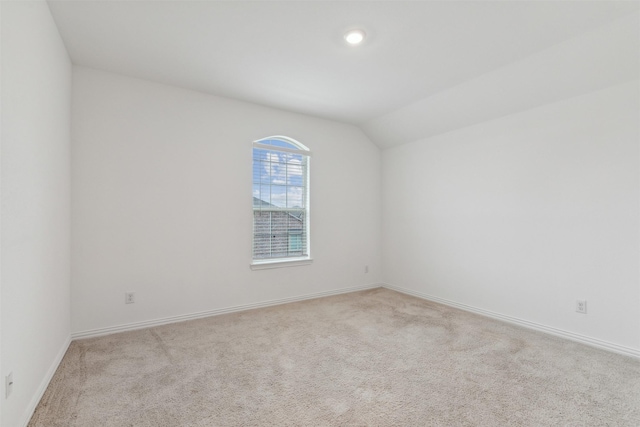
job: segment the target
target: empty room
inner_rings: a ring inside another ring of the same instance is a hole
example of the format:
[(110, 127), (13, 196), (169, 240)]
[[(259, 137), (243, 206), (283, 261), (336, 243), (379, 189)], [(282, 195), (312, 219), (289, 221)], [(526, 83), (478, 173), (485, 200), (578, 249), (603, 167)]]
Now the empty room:
[(411, 426), (640, 426), (640, 1), (205, 1), (1, 0), (0, 5), (0, 367), (0, 423), (2, 427)]

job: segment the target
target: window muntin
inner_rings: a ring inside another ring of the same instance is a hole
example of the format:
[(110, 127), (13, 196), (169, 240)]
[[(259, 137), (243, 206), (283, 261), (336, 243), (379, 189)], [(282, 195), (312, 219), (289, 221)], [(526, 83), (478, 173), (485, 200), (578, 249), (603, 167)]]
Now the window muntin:
[(308, 185), (310, 151), (298, 142), (286, 137), (271, 137), (254, 142), (253, 155), (253, 263), (287, 261), (298, 259), (309, 259), (309, 208)]

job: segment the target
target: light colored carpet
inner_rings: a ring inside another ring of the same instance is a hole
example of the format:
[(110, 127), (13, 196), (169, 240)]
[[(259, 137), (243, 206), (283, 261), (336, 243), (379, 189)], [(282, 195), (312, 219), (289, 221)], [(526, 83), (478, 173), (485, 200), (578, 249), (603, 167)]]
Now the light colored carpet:
[(384, 289), (377, 289), (209, 318), (73, 342), (30, 422), (30, 427), (175, 426), (640, 426), (640, 361), (524, 329)]

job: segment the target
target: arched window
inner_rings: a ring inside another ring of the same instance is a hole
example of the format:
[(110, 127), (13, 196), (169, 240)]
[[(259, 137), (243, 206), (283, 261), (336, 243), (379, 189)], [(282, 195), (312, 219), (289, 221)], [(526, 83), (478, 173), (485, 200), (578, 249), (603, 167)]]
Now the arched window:
[(253, 265), (272, 264), (279, 262), (304, 261), (309, 259), (309, 178), (310, 150), (299, 142), (285, 136), (274, 136), (254, 141), (253, 149)]

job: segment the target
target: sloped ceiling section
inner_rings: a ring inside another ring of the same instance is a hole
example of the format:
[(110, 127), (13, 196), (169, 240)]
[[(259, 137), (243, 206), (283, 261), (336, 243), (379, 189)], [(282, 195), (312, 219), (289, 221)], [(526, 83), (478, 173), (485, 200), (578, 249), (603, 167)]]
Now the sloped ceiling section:
[[(638, 75), (638, 2), (632, 1), (299, 1), (158, 1), (48, 0), (50, 8), (74, 64), (75, 64), (361, 126), (377, 145), (384, 148), (436, 134), (619, 82)], [(362, 47), (348, 47), (341, 36), (350, 28), (363, 28), (368, 35)]]
[(640, 78), (640, 14), (634, 13), (526, 58), (406, 106), (365, 123), (362, 127), (366, 134), (382, 149), (425, 138), (564, 99), (584, 94)]

